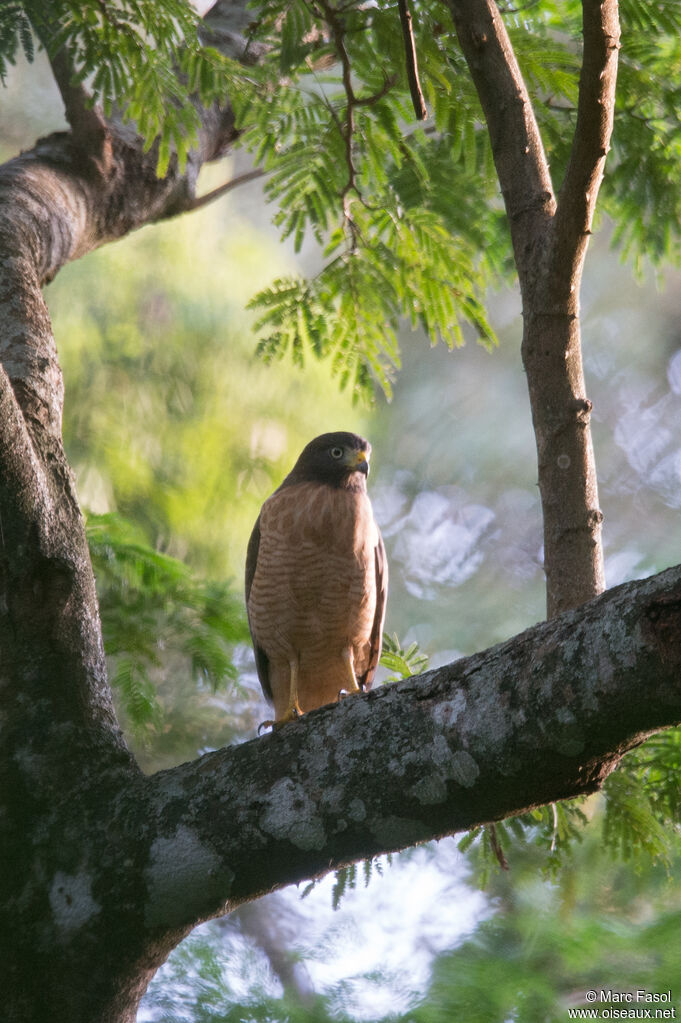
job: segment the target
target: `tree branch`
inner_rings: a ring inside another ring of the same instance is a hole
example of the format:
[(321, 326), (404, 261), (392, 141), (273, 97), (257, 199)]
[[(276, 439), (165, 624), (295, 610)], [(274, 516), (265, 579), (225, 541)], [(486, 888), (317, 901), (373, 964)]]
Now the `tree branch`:
[[(494, 0), (449, 0), (457, 33), (487, 120), (493, 155), (507, 211), (523, 303), (523, 362), (527, 377), (538, 456), (539, 483), (544, 524), (544, 557), (547, 580), (547, 614), (551, 616), (590, 599), (605, 586), (596, 472), (589, 425), (591, 405), (586, 395), (581, 354), (579, 303), (582, 264), (588, 236), (584, 229), (588, 205), (588, 225), (595, 200), (586, 190), (600, 180), (603, 162), (595, 150), (605, 136), (616, 65), (616, 0), (584, 0), (585, 36), (585, 63), (580, 84), (581, 124), (586, 123), (586, 141), (580, 141), (578, 125), (559, 218), (547, 161), (532, 106), (507, 33)], [(598, 75), (607, 67), (606, 84), (598, 85)]]
[(184, 206), (183, 212), (192, 212), (201, 208), (217, 200), (234, 189), (242, 185), (265, 176), (267, 172), (261, 168), (256, 168), (250, 171), (245, 172), (219, 186), (207, 193), (186, 202)]
[(533, 258), (538, 241), (543, 242), (548, 224), (555, 211), (555, 199), (547, 160), (529, 96), (506, 29), (494, 0), (448, 0), (460, 45), (468, 64), (483, 110), (489, 133), (493, 156), (508, 216), (521, 286), (524, 293), (534, 278)]
[[(60, 445), (42, 430), (30, 430), (5, 370), (0, 366), (0, 571), (0, 641), (4, 678), (0, 691), (0, 717), (5, 755), (12, 761), (30, 749), (37, 752), (58, 733), (62, 742), (69, 736), (69, 761), (65, 773), (69, 775), (80, 754), (90, 762), (94, 748), (117, 759), (126, 750), (116, 720), (106, 674), (95, 589), (84, 530), (69, 471)], [(55, 764), (42, 796), (64, 776)], [(10, 785), (10, 800), (23, 790), (21, 785)]]
[[(649, 579), (617, 587), (580, 609), (533, 628), (503, 644), (422, 675), (316, 711), (268, 736), (209, 755), (149, 778), (151, 806), (162, 844), (152, 844), (146, 870), (152, 879), (146, 911), (159, 928), (187, 925), (281, 886), (324, 873), (342, 864), (515, 815), (535, 806), (597, 790), (623, 754), (657, 730), (681, 722), (681, 566)], [(182, 855), (211, 863), (212, 892), (203, 884), (180, 905), (162, 878), (175, 870)]]
[(404, 43), (407, 74), (415, 116), (419, 120), (425, 120), (428, 114), (419, 78), (417, 54), (413, 30), (413, 22), (408, 0), (398, 0), (398, 6)]
[(554, 274), (568, 280), (565, 270), (566, 261), (582, 263), (585, 254), (613, 128), (620, 33), (617, 0), (582, 0), (584, 45), (576, 123), (570, 158), (559, 196), (554, 228), (553, 262), (555, 267)]
[(52, 71), (64, 103), (66, 119), (71, 127), (74, 141), (92, 163), (98, 174), (105, 178), (112, 170), (112, 154), (110, 130), (100, 110), (92, 104), (91, 98), (82, 83), (73, 83), (73, 70), (64, 49), (50, 58)]

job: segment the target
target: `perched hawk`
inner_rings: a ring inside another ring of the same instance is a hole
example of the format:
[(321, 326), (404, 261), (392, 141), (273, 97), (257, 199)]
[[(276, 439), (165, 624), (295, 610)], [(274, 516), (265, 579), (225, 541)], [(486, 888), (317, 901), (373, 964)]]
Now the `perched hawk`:
[(249, 541), (246, 566), (246, 603), (258, 674), (265, 696), (274, 703), (275, 724), (284, 723), (307, 711), (333, 701), (341, 694), (370, 689), (381, 651), (388, 576), (384, 544), (374, 518), (366, 487), (371, 447), (361, 436), (347, 432), (321, 434), (305, 447), (291, 472), (263, 505)]

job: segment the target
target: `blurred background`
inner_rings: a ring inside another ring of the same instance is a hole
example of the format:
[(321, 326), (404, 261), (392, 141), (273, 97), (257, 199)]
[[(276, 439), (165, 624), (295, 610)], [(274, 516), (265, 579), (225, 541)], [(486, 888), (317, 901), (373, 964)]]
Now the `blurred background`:
[[(267, 366), (257, 359), (248, 299), (278, 273), (313, 269), (318, 255), (311, 247), (298, 256), (278, 242), (257, 181), (191, 215), (143, 230), (64, 269), (46, 291), (66, 383), (65, 440), (90, 528), (120, 717), (145, 770), (154, 771), (223, 745), (253, 738), (267, 711), (261, 698), (244, 623), (242, 578), (248, 537), (260, 506), (312, 436), (330, 429), (351, 429), (367, 435), (374, 446), (370, 490), (392, 568), (386, 629), (405, 646), (415, 641), (434, 666), (502, 641), (541, 619), (544, 613), (541, 536), (533, 435), (520, 356), (520, 302), (514, 290), (489, 295), (490, 317), (502, 340), (497, 350), (431, 348), (419, 332), (402, 335), (403, 364), (390, 405), (379, 396), (373, 408), (354, 407), (323, 364), (311, 363), (302, 371), (283, 360)], [(386, 1020), (418, 1023), (564, 1019), (589, 988), (646, 988), (680, 997), (678, 838), (670, 835), (665, 863), (642, 851), (624, 860), (608, 848), (598, 796), (581, 806), (590, 823), (553, 873), (542, 850), (521, 838), (507, 850), (508, 872), (483, 861), (479, 840), (462, 853), (454, 837), (266, 898), (194, 931), (154, 978), (138, 1021)], [(678, 273), (637, 280), (609, 249), (609, 224), (602, 222), (588, 255), (582, 299), (584, 355), (600, 484), (608, 586), (653, 573), (681, 560), (681, 283)], [(16, 67), (0, 97), (0, 156), (4, 160), (65, 123), (49, 72), (41, 61)], [(243, 168), (230, 160), (203, 173), (202, 190), (214, 187)]]

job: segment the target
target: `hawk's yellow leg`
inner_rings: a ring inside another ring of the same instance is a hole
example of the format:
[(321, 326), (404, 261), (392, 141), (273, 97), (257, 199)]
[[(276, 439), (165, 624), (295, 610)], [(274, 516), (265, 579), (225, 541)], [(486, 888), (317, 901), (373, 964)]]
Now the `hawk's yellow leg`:
[(342, 657), (344, 664), (347, 683), (345, 687), (341, 689), (338, 695), (338, 699), (350, 694), (356, 693), (361, 691), (357, 681), (354, 669), (354, 660), (352, 648), (348, 647), (342, 651)]
[(290, 678), (289, 699), (288, 704), (283, 716), (277, 720), (276, 725), (284, 724), (296, 718), (302, 716), (303, 712), (299, 705), (298, 698), (298, 663), (296, 659), (289, 662), (290, 668)]
[(291, 721), (303, 715), (303, 711), (300, 707), (298, 699), (298, 663), (296, 659), (289, 662), (289, 698), (287, 707), (282, 716), (274, 720), (268, 720), (261, 723), (258, 729), (258, 734), (262, 728), (268, 727), (278, 728)]

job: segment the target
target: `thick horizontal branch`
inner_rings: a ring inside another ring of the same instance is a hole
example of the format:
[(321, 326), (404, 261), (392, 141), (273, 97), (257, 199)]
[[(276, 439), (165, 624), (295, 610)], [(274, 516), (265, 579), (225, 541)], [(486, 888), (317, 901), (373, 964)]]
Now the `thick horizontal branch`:
[[(316, 711), (268, 736), (206, 756), (150, 778), (150, 817), (157, 823), (146, 869), (148, 899), (145, 918), (161, 931), (219, 913), (271, 889), (324, 873), (338, 865), (467, 829), (552, 801), (596, 791), (623, 754), (657, 730), (681, 722), (681, 570), (680, 566), (648, 580), (625, 584), (583, 606), (475, 656)], [(182, 898), (178, 898), (178, 871), (182, 878)]]

